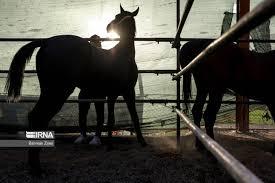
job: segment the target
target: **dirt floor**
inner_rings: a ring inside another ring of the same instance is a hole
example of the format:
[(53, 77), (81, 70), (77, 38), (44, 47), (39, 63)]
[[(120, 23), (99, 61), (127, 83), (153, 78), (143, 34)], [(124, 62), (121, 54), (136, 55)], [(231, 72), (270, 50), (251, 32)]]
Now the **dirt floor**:
[[(149, 145), (144, 148), (140, 147), (134, 137), (120, 137), (114, 138), (115, 150), (107, 152), (104, 146), (98, 147), (93, 147), (89, 145), (73, 145), (73, 141), (75, 137), (58, 138), (56, 141), (56, 148), (44, 148), (41, 154), (42, 164), (45, 173), (42, 178), (37, 178), (31, 177), (28, 173), (28, 167), (26, 164), (26, 157), (27, 153), (26, 149), (0, 149), (0, 182), (126, 182), (154, 182), (158, 183), (173, 182), (235, 182), (222, 166), (202, 153), (197, 152), (194, 147), (194, 136), (189, 132), (181, 138), (181, 152), (176, 152), (176, 146), (175, 137), (145, 137)], [(232, 130), (220, 130), (215, 132), (217, 141), (223, 146), (247, 167), (265, 182), (275, 182), (275, 157), (270, 152), (272, 148), (272, 140), (275, 141), (275, 131), (255, 131), (245, 134), (239, 134)]]

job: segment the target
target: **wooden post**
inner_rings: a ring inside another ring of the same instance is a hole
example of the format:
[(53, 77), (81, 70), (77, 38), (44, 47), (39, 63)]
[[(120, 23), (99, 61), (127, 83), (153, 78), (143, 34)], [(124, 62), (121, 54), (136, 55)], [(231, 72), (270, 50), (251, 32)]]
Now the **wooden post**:
[[(249, 104), (243, 104), (237, 103), (236, 106), (236, 128), (238, 131), (245, 132), (249, 130)], [(237, 0), (237, 20), (243, 16), (248, 12), (250, 11), (250, 0)], [(237, 95), (236, 101), (239, 102), (248, 102), (249, 100), (247, 97), (243, 96)], [(240, 42), (239, 45), (240, 47), (245, 49), (249, 49), (249, 42)], [(249, 38), (249, 33), (245, 35), (240, 39), (248, 40)]]

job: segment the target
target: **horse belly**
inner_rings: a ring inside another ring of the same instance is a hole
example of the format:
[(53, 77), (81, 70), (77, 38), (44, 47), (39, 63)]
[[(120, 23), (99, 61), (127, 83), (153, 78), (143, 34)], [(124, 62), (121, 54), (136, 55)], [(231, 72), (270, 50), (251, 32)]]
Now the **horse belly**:
[(226, 88), (231, 85), (231, 79), (232, 81), (231, 75), (226, 62), (221, 61), (223, 60), (214, 59), (210, 57), (210, 58), (212, 62), (207, 62), (200, 65), (200, 67), (196, 68), (193, 72), (194, 78), (197, 84), (197, 86), (199, 85), (204, 88), (219, 90), (222, 90)]
[(95, 96), (111, 96), (111, 95), (115, 96), (119, 96), (123, 95), (127, 91), (135, 87), (135, 86), (137, 79), (137, 73), (136, 76), (125, 72), (119, 72), (119, 70), (114, 69), (114, 71), (105, 72), (107, 71), (105, 70), (98, 70), (91, 73), (90, 73), (88, 77), (85, 77), (79, 80), (81, 84), (77, 87), (82, 88), (89, 88), (90, 94), (90, 95)]

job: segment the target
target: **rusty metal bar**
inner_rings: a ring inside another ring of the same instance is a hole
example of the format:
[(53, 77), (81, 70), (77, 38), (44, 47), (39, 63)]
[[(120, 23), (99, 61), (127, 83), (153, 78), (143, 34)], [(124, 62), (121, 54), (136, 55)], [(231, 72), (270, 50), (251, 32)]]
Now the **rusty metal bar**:
[(187, 71), (189, 70), (197, 64), (204, 58), (215, 52), (226, 44), (234, 41), (239, 37), (248, 31), (254, 28), (262, 23), (272, 16), (275, 12), (275, 1), (273, 0), (266, 0), (261, 3), (249, 13), (248, 13), (239, 20), (235, 25), (213, 42), (196, 57), (184, 68), (179, 72), (172, 78), (174, 80), (179, 79), (181, 75), (182, 75)]
[[(249, 131), (249, 106), (250, 105), (246, 104), (237, 103), (236, 106), (236, 115), (235, 113), (236, 119), (236, 130), (240, 131), (241, 132), (245, 132)], [(250, 11), (250, 0), (237, 0), (237, 21), (247, 13)], [(246, 96), (237, 95), (235, 99), (239, 102), (245, 102), (249, 100), (250, 99)], [(243, 49), (249, 50), (249, 42), (240, 42), (242, 43), (238, 43), (238, 46)], [(251, 32), (248, 32), (242, 36), (241, 39), (249, 39), (249, 33)]]
[[(173, 44), (172, 43), (172, 48), (179, 48), (180, 46), (180, 35), (182, 31), (184, 25), (187, 19), (189, 13), (193, 4), (194, 0), (188, 0), (186, 3), (184, 12), (181, 19), (180, 23), (178, 25), (178, 21), (177, 20), (177, 24), (178, 28), (177, 31)], [(177, 9), (177, 17), (181, 16), (180, 15), (179, 9), (178, 7)], [(177, 1), (177, 6), (179, 7), (179, 2), (181, 1)]]
[(236, 181), (236, 182), (247, 183), (262, 183), (262, 181), (243, 165), (221, 146), (198, 127), (184, 114), (179, 110), (175, 109), (176, 112), (187, 125), (189, 128), (200, 141), (204, 144), (205, 148), (211, 152), (223, 166)]

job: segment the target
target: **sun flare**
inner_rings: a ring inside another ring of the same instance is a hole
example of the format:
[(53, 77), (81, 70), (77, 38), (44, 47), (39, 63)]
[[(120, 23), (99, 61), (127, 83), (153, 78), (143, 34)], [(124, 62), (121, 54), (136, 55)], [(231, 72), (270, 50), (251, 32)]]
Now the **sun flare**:
[(107, 37), (112, 39), (119, 38), (119, 36), (116, 32), (112, 31), (108, 33), (107, 32)]
[[(100, 19), (98, 18), (95, 19), (95, 18), (91, 20), (87, 20), (88, 24), (87, 26), (86, 33), (87, 37), (90, 37), (95, 34), (101, 37), (102, 38), (108, 38), (112, 39), (119, 38), (119, 36), (116, 32), (112, 31), (108, 33), (107, 32), (106, 28), (109, 22), (110, 22), (110, 18)], [(112, 48), (117, 42), (115, 41), (105, 41), (103, 42), (102, 43), (102, 47), (106, 49)]]

